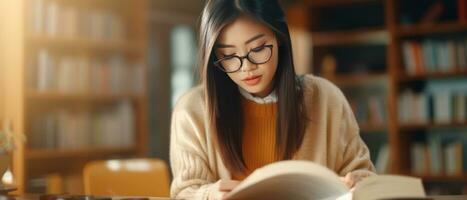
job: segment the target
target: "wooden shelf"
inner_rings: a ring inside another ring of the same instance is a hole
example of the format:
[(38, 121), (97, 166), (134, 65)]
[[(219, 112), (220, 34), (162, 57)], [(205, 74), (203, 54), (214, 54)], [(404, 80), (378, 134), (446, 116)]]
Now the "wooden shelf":
[(359, 124), (360, 130), (360, 132), (364, 132), (368, 133), (373, 132), (388, 132), (388, 127), (384, 125), (380, 125), (366, 124)]
[(312, 32), (312, 46), (332, 46), (354, 44), (360, 44), (383, 45), (387, 45), (389, 42), (389, 35), (387, 31), (381, 28), (373, 29), (373, 28), (364, 29), (354, 30), (348, 31)]
[(399, 126), (400, 130), (407, 131), (419, 130), (434, 129), (440, 129), (459, 128), (467, 128), (467, 122), (463, 123), (459, 123), (441, 124), (433, 124), (435, 123), (427, 124), (407, 124), (401, 125)]
[[(422, 3), (421, 7), (415, 7), (411, 4), (401, 0), (389, 0), (385, 1), (373, 0), (305, 0), (306, 7), (298, 3), (296, 7), (303, 7), (304, 14), (297, 16), (297, 23), (300, 28), (311, 31), (314, 70), (320, 65), (323, 58), (330, 54), (340, 59), (341, 62), (353, 59), (352, 55), (348, 54), (354, 48), (380, 46), (385, 48), (384, 60), (386, 65), (384, 74), (354, 75), (336, 75), (332, 77), (325, 77), (341, 88), (365, 92), (373, 92), (371, 87), (376, 83), (384, 83), (387, 100), (387, 115), (386, 126), (378, 126), (359, 123), (361, 132), (373, 133), (386, 132), (390, 147), (391, 161), (390, 171), (394, 173), (412, 176), (418, 176), (406, 171), (411, 159), (410, 150), (411, 141), (417, 135), (410, 135), (434, 129), (441, 134), (449, 132), (453, 129), (467, 130), (467, 122), (442, 124), (432, 123), (418, 124), (414, 123), (406, 124), (399, 123), (397, 115), (398, 103), (401, 93), (398, 92), (408, 87), (417, 91), (423, 85), (425, 80), (449, 79), (453, 81), (463, 81), (463, 78), (467, 79), (467, 69), (450, 72), (440, 72), (412, 75), (408, 75), (401, 65), (404, 58), (402, 44), (405, 40), (412, 40), (421, 41), (427, 39), (440, 39), (447, 40), (451, 37), (462, 39), (467, 35), (467, 24), (455, 20), (430, 24), (403, 25), (400, 21), (401, 17), (414, 18), (418, 17), (414, 12), (426, 12), (424, 6), (428, 7), (430, 3)], [(461, 181), (467, 183), (467, 173), (456, 176), (441, 175), (437, 176), (419, 176), (426, 182)], [(375, 11), (371, 17), (379, 17), (377, 20), (352, 21), (357, 19), (351, 19), (356, 14), (343, 12), (347, 9), (355, 9), (359, 11)], [(342, 13), (342, 17), (349, 17), (349, 19), (340, 20), (323, 10), (329, 10)], [(458, 13), (457, 8), (449, 7), (445, 12)], [(361, 28), (361, 24), (380, 24), (375, 27), (370, 26)], [(351, 48), (332, 48), (337, 46), (349, 47)], [(380, 58), (374, 58), (382, 62), (383, 54)], [(332, 29), (332, 31), (319, 31), (324, 30)], [(369, 57), (368, 62), (373, 61)]]
[(305, 0), (306, 3), (314, 7), (320, 7), (339, 6), (349, 6), (359, 4), (367, 4), (380, 3), (383, 1), (379, 0)]
[(467, 77), (467, 70), (457, 70), (459, 71), (445, 72), (441, 72), (429, 73), (414, 75), (409, 75), (405, 74), (398, 77), (398, 81), (402, 82), (413, 81), (421, 80), (438, 79), (450, 78), (463, 77)]
[(136, 51), (138, 48), (130, 42), (120, 41), (115, 41), (95, 40), (83, 38), (74, 38), (56, 37), (33, 35), (27, 37), (28, 42), (33, 45), (43, 47), (49, 47), (65, 49), (75, 49), (91, 51), (129, 52), (130, 53)]
[(413, 36), (428, 35), (446, 33), (458, 32), (467, 31), (467, 23), (462, 23), (462, 24), (456, 21), (452, 22), (449, 22), (434, 24), (407, 25), (401, 26), (397, 28), (396, 35), (403, 37), (406, 36)]
[(27, 150), (25, 154), (27, 159), (34, 159), (39, 160), (48, 159), (71, 158), (81, 157), (90, 158), (94, 158), (107, 157), (124, 154), (131, 154), (137, 151), (136, 147), (113, 147), (108, 148), (91, 148), (71, 150), (44, 149), (31, 149)]
[(370, 83), (374, 84), (379, 83), (384, 83), (388, 80), (388, 76), (383, 73), (379, 73), (381, 74), (361, 74), (341, 75), (337, 75), (330, 77), (324, 77), (326, 78), (335, 84), (339, 86), (347, 87), (364, 86), (369, 84)]
[(74, 93), (70, 93), (50, 92), (49, 92), (27, 91), (27, 98), (35, 100), (51, 100), (84, 101), (116, 101), (123, 100), (127, 99), (136, 100), (144, 99), (146, 97), (143, 95), (127, 94), (90, 94), (80, 93), (82, 94)]
[[(131, 92), (120, 94), (90, 94), (94, 91), (89, 87), (89, 93), (78, 93), (76, 89), (72, 93), (44, 92), (29, 88), (27, 83), (34, 82), (40, 72), (52, 78), (55, 83), (54, 69), (40, 70), (33, 65), (38, 63), (38, 56), (42, 55), (41, 49), (45, 49), (47, 53), (46, 59), (42, 59), (47, 66), (51, 62), (55, 64), (70, 57), (72, 65), (81, 62), (81, 58), (107, 65), (110, 59), (115, 55), (120, 59), (129, 63), (125, 68), (140, 67), (143, 73), (147, 70), (148, 29), (149, 15), (151, 7), (147, 0), (134, 0), (130, 2), (122, 0), (104, 0), (100, 1), (88, 0), (53, 0), (53, 6), (58, 14), (41, 21), (28, 20), (43, 14), (32, 11), (48, 6), (52, 2), (47, 1), (35, 2), (27, 0), (17, 0), (1, 4), (0, 12), (5, 14), (3, 18), (2, 28), (9, 31), (2, 31), (0, 51), (6, 59), (4, 65), (8, 67), (0, 72), (0, 90), (2, 94), (0, 105), (9, 109), (0, 111), (0, 118), (6, 118), (11, 119), (15, 130), (23, 133), (27, 131), (30, 135), (41, 132), (34, 128), (37, 124), (42, 125), (47, 122), (38, 117), (46, 115), (52, 115), (58, 110), (64, 111), (65, 115), (71, 115), (75, 112), (85, 113), (100, 120), (114, 120), (114, 118), (105, 116), (99, 113), (120, 109), (115, 103), (122, 100), (128, 100), (128, 114), (122, 112), (121, 116), (127, 117), (133, 121), (131, 132), (134, 136), (134, 143), (131, 147), (87, 148), (69, 150), (53, 149), (32, 149), (25, 143), (18, 143), (17, 147), (18, 151), (13, 151), (12, 162), (12, 170), (18, 189), (17, 195), (37, 191), (29, 184), (32, 178), (39, 178), (52, 173), (64, 177), (70, 175), (81, 177), (83, 166), (90, 161), (104, 159), (130, 157), (145, 157), (148, 152), (147, 142), (148, 132), (148, 109), (147, 92), (143, 90), (136, 95)], [(70, 188), (82, 194), (80, 180), (57, 184), (64, 189), (62, 193), (69, 193)], [(73, 37), (63, 34), (49, 35), (44, 33), (53, 21), (57, 33), (71, 32), (76, 33)], [(97, 39), (81, 36), (82, 31), (87, 32), (91, 31), (95, 35), (103, 35), (110, 36)], [(77, 126), (70, 126), (64, 122), (53, 122), (65, 129), (73, 129)], [(92, 73), (103, 70), (95, 69), (95, 65), (89, 65), (89, 72)], [(148, 77), (144, 76), (140, 83), (146, 86)], [(103, 80), (107, 83), (107, 69), (102, 69), (105, 71)], [(80, 18), (81, 15), (89, 15), (90, 11), (92, 15), (85, 19)], [(45, 192), (48, 188), (41, 187), (39, 192)], [(36, 34), (35, 30), (41, 30), (43, 34)], [(134, 71), (134, 77), (139, 76), (138, 72)], [(68, 121), (81, 119), (69, 118)], [(36, 133), (29, 133), (33, 129)], [(107, 110), (101, 112), (100, 108)], [(92, 133), (79, 131), (79, 133)], [(117, 35), (122, 35), (121, 40)], [(94, 23), (96, 19), (100, 23)]]
[(24, 159), (26, 159), (28, 164), (26, 167), (28, 171), (28, 175), (32, 178), (37, 177), (41, 177), (45, 174), (56, 173), (62, 173), (66, 174), (71, 173), (82, 173), (82, 170), (85, 164), (93, 160), (98, 160), (116, 158), (134, 155), (138, 152), (136, 146), (134, 147), (126, 147), (92, 148), (69, 150), (46, 149), (42, 150), (38, 149), (27, 149), (24, 155)]

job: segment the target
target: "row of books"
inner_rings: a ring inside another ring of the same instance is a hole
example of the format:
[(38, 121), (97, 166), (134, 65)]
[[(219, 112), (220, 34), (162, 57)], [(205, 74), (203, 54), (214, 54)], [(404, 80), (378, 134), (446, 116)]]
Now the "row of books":
[(31, 148), (44, 149), (80, 149), (92, 147), (130, 147), (134, 145), (135, 139), (134, 110), (131, 103), (127, 101), (123, 101), (94, 111), (64, 109), (58, 109), (53, 111), (47, 112), (32, 119), (32, 127), (31, 134), (28, 138), (28, 142)]
[(107, 58), (92, 58), (84, 56), (64, 55), (53, 54), (46, 49), (40, 49), (37, 53), (37, 63), (32, 63), (29, 69), (30, 79), (30, 86), (42, 92), (51, 91), (55, 91), (63, 93), (82, 93), (119, 94), (124, 93), (139, 94), (143, 91), (145, 78), (144, 73), (144, 68), (141, 64), (135, 63), (134, 64), (127, 62), (123, 56), (119, 55), (114, 55)]
[(406, 73), (410, 75), (439, 72), (447, 72), (459, 70), (467, 70), (467, 58), (466, 54), (467, 50), (467, 39), (449, 40), (443, 40), (427, 39), (422, 41), (405, 41), (402, 45), (403, 51), (403, 57)]
[(465, 150), (464, 146), (466, 141), (458, 138), (444, 138), (438, 133), (428, 135), (426, 142), (418, 142), (412, 143), (410, 148), (411, 156), (411, 172), (418, 175), (423, 175), (438, 176), (442, 175), (451, 176), (457, 176), (462, 175), (466, 170), (466, 163), (464, 163)]
[(448, 90), (441, 90), (434, 92), (423, 91), (421, 92), (414, 92), (413, 90), (407, 89), (399, 95), (399, 122), (402, 124), (426, 124), (432, 122), (438, 124), (463, 123), (467, 122), (467, 91), (452, 92)]
[(61, 5), (58, 1), (35, 0), (31, 0), (31, 13), (30, 18), (32, 33), (36, 35), (44, 35), (52, 37), (56, 36), (74, 38), (88, 38), (98, 40), (123, 40), (125, 36), (125, 26), (122, 17), (115, 12), (108, 10), (91, 10), (69, 5)]
[(385, 124), (387, 115), (386, 108), (385, 97), (381, 95), (373, 95), (369, 96), (361, 96), (357, 98), (351, 98), (350, 104), (357, 120), (360, 125), (375, 126), (380, 126)]

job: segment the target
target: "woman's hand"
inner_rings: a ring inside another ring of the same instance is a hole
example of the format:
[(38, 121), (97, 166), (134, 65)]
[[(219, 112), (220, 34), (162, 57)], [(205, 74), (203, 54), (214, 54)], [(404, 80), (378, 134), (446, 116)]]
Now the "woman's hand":
[(219, 180), (219, 181), (215, 183), (214, 189), (209, 196), (209, 200), (219, 200), (223, 199), (225, 195), (236, 187), (240, 182), (241, 181), (229, 180)]
[(360, 181), (366, 177), (367, 177), (373, 174), (370, 173), (365, 171), (355, 171), (347, 173), (345, 177), (340, 177), (342, 181), (346, 184), (347, 187), (351, 188), (351, 192), (352, 191), (355, 189), (355, 185)]

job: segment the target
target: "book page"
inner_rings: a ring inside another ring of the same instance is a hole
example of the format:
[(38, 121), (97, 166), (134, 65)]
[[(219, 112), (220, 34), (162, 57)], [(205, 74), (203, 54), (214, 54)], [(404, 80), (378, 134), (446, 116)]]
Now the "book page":
[(248, 177), (238, 186), (234, 190), (227, 194), (227, 199), (335, 199), (348, 193), (348, 189), (340, 179), (337, 174), (323, 166), (307, 161), (283, 161), (271, 164), (257, 170)]
[(421, 180), (417, 178), (403, 176), (389, 175), (382, 175), (378, 176), (374, 176), (366, 178), (357, 184), (354, 194), (354, 200), (377, 199), (383, 199), (406, 198), (424, 198), (425, 194), (423, 186)]

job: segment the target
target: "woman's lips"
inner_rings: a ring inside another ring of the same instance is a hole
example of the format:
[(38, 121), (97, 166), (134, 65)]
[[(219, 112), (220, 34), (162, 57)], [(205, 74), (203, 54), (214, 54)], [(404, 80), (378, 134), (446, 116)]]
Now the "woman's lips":
[(259, 83), (261, 79), (262, 76), (260, 75), (258, 76), (254, 76), (248, 77), (245, 79), (242, 80), (248, 85), (251, 86), (253, 86)]

